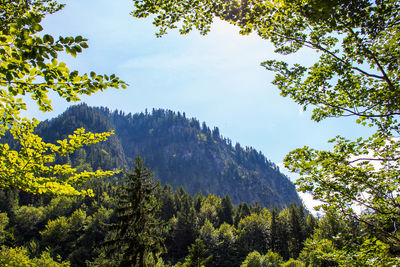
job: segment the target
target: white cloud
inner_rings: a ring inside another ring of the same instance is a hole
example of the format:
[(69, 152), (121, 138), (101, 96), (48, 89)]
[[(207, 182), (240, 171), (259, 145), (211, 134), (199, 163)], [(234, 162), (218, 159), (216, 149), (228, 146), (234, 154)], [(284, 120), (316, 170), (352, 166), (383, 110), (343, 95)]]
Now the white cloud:
[[(310, 212), (315, 216), (320, 215), (322, 211), (317, 211), (313, 208), (315, 207), (321, 204), (322, 204), (322, 202), (317, 200), (314, 200), (312, 195), (309, 193), (298, 192), (299, 197), (302, 199), (303, 203)], [(295, 173), (291, 173), (287, 168), (286, 169), (283, 162), (275, 164), (279, 167), (280, 171), (290, 178), (290, 179), (293, 183), (298, 177), (299, 179), (299, 175)]]
[(318, 200), (314, 200), (312, 195), (309, 193), (298, 192), (298, 193), (304, 204), (307, 208), (314, 216), (321, 215), (321, 211), (317, 211), (313, 208), (315, 207), (322, 204), (322, 202)]
[(299, 115), (302, 116), (303, 116), (304, 112), (304, 107), (299, 105)]

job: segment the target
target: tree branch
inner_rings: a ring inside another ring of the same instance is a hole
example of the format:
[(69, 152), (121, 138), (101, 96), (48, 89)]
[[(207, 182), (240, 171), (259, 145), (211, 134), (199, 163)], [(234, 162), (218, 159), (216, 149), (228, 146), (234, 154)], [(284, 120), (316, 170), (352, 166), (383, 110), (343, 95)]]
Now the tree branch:
[(347, 112), (350, 113), (348, 116), (356, 116), (370, 118), (380, 118), (392, 116), (398, 116), (400, 115), (400, 111), (398, 112), (394, 112), (383, 114), (365, 114), (365, 113), (369, 108), (362, 112), (357, 112), (353, 111), (350, 109), (338, 106), (324, 102), (321, 101), (321, 104), (328, 106), (332, 108), (337, 108)]
[(364, 52), (370, 55), (370, 57), (375, 63), (382, 74), (383, 79), (384, 79), (391, 89), (394, 89), (394, 85), (393, 84), (390, 80), (382, 66), (376, 56), (374, 55), (370, 49), (368, 49), (365, 45), (355, 33), (352, 28), (351, 28), (346, 25), (345, 26), (346, 28), (353, 36), (361, 46)]
[(400, 160), (400, 157), (395, 157), (397, 158), (389, 158), (391, 159), (387, 158), (360, 158), (350, 161), (346, 161), (350, 164), (360, 161), (396, 161)]
[(336, 59), (337, 60), (351, 67), (351, 69), (355, 70), (369, 77), (378, 79), (386, 81), (385, 76), (381, 76), (369, 73), (357, 67), (355, 67), (336, 55), (335, 53), (329, 50), (318, 44), (309, 41), (296, 38), (288, 36), (283, 34), (277, 33), (273, 33), (280, 37), (300, 43), (304, 45), (307, 44), (307, 47), (312, 48), (310, 49), (320, 50), (330, 55)]

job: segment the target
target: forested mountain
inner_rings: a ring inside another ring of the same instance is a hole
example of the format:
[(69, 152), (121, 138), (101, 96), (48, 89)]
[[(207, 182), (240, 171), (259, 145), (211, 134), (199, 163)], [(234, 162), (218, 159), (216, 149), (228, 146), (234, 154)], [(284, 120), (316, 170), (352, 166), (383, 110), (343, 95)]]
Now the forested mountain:
[(126, 114), (121, 111), (112, 112), (107, 108), (90, 107), (85, 104), (70, 107), (60, 116), (51, 120), (43, 121), (38, 128), (38, 133), (45, 141), (52, 142), (66, 137), (79, 127), (83, 127), (88, 131), (101, 132), (114, 130), (115, 133), (108, 141), (87, 147), (76, 152), (68, 158), (60, 159), (58, 161), (68, 161), (80, 169), (95, 170), (100, 168), (106, 170), (117, 168), (129, 169), (133, 160), (138, 154), (145, 159), (147, 163), (161, 182), (170, 184), (175, 188), (183, 186), (192, 196), (200, 191), (206, 194), (210, 193), (222, 196), (229, 194), (235, 204), (242, 202), (252, 203), (256, 201), (262, 205), (269, 207), (276, 205), (281, 208), (292, 202), (301, 203), (294, 186), (285, 175), (281, 173), (276, 165), (265, 158), (263, 154), (250, 147), (242, 148), (239, 143), (233, 146), (231, 140), (221, 136), (218, 128), (211, 129), (204, 123), (192, 118), (188, 118), (182, 113), (159, 109), (136, 114)]

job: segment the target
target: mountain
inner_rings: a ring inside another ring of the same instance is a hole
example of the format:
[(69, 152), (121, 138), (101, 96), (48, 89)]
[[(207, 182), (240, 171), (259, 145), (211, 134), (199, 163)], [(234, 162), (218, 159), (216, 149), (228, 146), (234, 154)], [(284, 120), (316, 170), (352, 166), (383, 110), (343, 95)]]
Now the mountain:
[(183, 186), (187, 192), (194, 194), (201, 191), (206, 194), (210, 193), (222, 196), (228, 194), (234, 203), (244, 202), (251, 203), (256, 201), (262, 205), (269, 207), (276, 205), (281, 208), (289, 205), (290, 202), (301, 203), (294, 186), (286, 176), (280, 172), (277, 166), (265, 158), (263, 154), (250, 147), (243, 148), (237, 143), (234, 147), (231, 141), (221, 136), (218, 128), (211, 129), (204, 124), (193, 118), (188, 118), (183, 113), (160, 109), (154, 109), (150, 112), (134, 114), (126, 114), (121, 111), (111, 112), (108, 108), (98, 107), (90, 107), (85, 104), (80, 104), (69, 108), (61, 115), (54, 119), (41, 122), (37, 130), (38, 134), (48, 143), (66, 137), (79, 127), (84, 127), (87, 131), (100, 132), (114, 130), (115, 134), (106, 142), (93, 145), (78, 151), (69, 157), (58, 160), (68, 162), (78, 168), (95, 170), (99, 168), (104, 170), (118, 168), (129, 169), (135, 157), (140, 155), (154, 172), (156, 177), (163, 183), (169, 183), (175, 188)]

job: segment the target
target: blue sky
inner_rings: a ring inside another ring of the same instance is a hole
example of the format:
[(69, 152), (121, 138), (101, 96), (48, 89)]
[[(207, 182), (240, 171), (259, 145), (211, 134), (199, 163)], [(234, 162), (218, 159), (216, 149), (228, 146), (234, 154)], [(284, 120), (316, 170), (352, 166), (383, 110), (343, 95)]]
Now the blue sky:
[[(162, 108), (183, 112), (189, 117), (195, 117), (211, 127), (218, 126), (222, 135), (244, 146), (251, 146), (260, 151), (269, 159), (279, 165), (290, 150), (306, 145), (317, 148), (328, 148), (327, 140), (339, 134), (349, 137), (365, 136), (364, 129), (356, 125), (353, 119), (331, 119), (318, 123), (309, 120), (310, 112), (301, 112), (301, 108), (290, 99), (281, 97), (277, 88), (271, 84), (274, 75), (260, 66), (261, 62), (270, 59), (282, 59), (281, 55), (274, 54), (272, 45), (255, 35), (240, 36), (236, 27), (217, 20), (208, 36), (200, 36), (196, 31), (183, 37), (176, 32), (171, 32), (163, 38), (155, 38), (156, 29), (152, 24), (152, 19), (135, 19), (129, 14), (133, 7), (133, 2), (128, 0), (70, 0), (61, 12), (47, 17), (43, 23), (46, 32), (56, 36), (81, 35), (89, 39), (89, 47), (75, 59), (70, 57), (61, 58), (69, 65), (70, 70), (74, 69), (84, 72), (93, 71), (97, 73), (116, 74), (131, 85), (125, 90), (110, 89), (82, 99), (91, 106), (106, 106), (110, 108), (134, 113), (154, 108)], [(41, 119), (52, 118), (63, 112), (70, 104), (53, 96), (53, 112), (44, 114), (30, 106), (27, 116)], [(291, 63), (311, 64), (317, 57), (314, 51), (304, 50), (297, 54), (282, 58)]]

